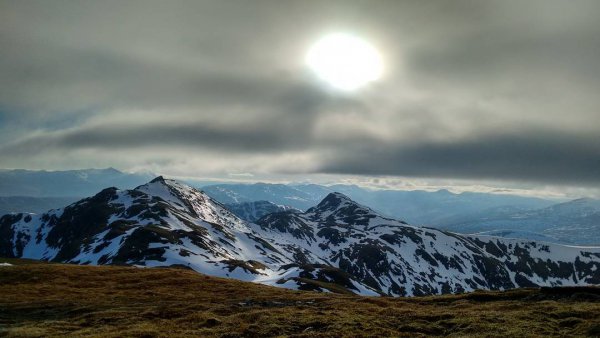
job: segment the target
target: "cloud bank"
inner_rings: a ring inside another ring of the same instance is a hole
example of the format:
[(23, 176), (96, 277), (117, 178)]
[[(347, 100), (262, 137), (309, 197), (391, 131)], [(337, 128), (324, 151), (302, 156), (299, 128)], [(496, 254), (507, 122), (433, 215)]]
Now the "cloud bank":
[[(598, 1), (527, 1), (479, 2), (415, 1), (248, 1), (242, 2), (202, 1), (0, 1), (0, 161), (0, 167), (61, 168), (105, 166), (135, 169), (146, 167), (173, 175), (210, 176), (238, 173), (269, 175), (335, 174), (473, 179), (500, 179), (547, 184), (598, 185), (600, 181), (600, 25)], [(351, 32), (368, 40), (380, 50), (385, 60), (384, 79), (352, 94), (336, 92), (318, 81), (305, 67), (303, 57), (310, 44), (323, 35), (335, 31)]]

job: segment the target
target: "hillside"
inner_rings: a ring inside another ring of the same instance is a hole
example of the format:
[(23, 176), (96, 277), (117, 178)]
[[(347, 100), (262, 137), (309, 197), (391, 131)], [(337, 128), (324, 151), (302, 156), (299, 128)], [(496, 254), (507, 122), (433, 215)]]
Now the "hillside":
[(295, 291), (201, 275), (188, 270), (167, 268), (142, 269), (130, 267), (98, 267), (39, 263), (17, 260), (7, 260), (15, 266), (0, 266), (0, 335), (11, 337), (60, 337), (69, 336), (124, 337), (164, 337), (191, 336), (214, 337), (267, 337), (274, 336), (317, 337), (483, 335), (499, 336), (591, 336), (600, 334), (600, 294), (598, 288), (556, 289), (526, 289), (504, 292), (479, 292), (463, 295), (416, 298), (377, 298)]
[(354, 293), (366, 295), (415, 296), (466, 292), (480, 289), (501, 290), (520, 287), (600, 284), (600, 248), (578, 248), (531, 241), (523, 241), (484, 236), (467, 236), (426, 228), (411, 226), (402, 221), (385, 217), (339, 193), (329, 194), (317, 205), (304, 212), (288, 211), (268, 214), (255, 223), (247, 223), (202, 192), (175, 181), (159, 177), (132, 190), (105, 189), (94, 196), (60, 209), (39, 215), (19, 214), (0, 217), (0, 256), (94, 265), (185, 266), (202, 273), (294, 289)]

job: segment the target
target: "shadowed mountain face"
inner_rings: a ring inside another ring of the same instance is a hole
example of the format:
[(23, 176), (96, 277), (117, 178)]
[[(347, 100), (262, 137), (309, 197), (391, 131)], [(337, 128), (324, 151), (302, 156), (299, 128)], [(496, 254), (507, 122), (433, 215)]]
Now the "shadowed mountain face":
[(582, 248), (481, 236), (464, 236), (427, 228), (413, 227), (401, 221), (385, 217), (339, 193), (329, 194), (317, 205), (304, 212), (291, 210), (267, 214), (253, 224), (244, 221), (202, 192), (180, 183), (159, 177), (132, 190), (106, 189), (92, 197), (41, 215), (20, 214), (3, 216), (0, 220), (0, 255), (84, 264), (132, 264), (150, 266), (182, 265), (204, 273), (296, 289), (357, 293), (367, 295), (383, 294), (398, 296), (425, 295), (468, 291), (478, 289), (503, 289), (539, 285), (583, 285), (600, 283), (600, 248)]

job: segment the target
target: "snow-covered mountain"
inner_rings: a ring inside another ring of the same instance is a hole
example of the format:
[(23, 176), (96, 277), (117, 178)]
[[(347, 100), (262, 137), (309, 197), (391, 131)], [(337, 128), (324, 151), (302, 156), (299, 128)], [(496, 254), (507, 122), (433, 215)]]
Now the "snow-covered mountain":
[[(84, 264), (128, 264), (144, 266), (184, 266), (206, 274), (275, 285), (283, 277), (289, 278), (314, 274), (316, 280), (339, 274), (349, 291), (365, 294), (373, 293), (338, 270), (330, 267), (307, 269), (298, 268), (291, 256), (270, 240), (262, 238), (252, 225), (244, 221), (202, 192), (181, 183), (159, 177), (132, 190), (105, 189), (94, 196), (72, 204), (62, 209), (56, 209), (40, 215), (28, 214), (9, 214), (0, 218), (0, 256), (38, 259), (50, 261)], [(283, 286), (305, 289), (324, 290), (330, 284), (326, 280), (318, 285), (304, 282), (288, 283)]]
[(273, 203), (266, 201), (256, 201), (252, 202), (243, 202), (239, 203), (225, 204), (226, 208), (245, 221), (254, 222), (266, 215), (272, 213), (285, 211), (289, 210), (293, 210), (300, 211), (292, 207), (287, 206), (283, 205), (277, 205)]
[(73, 204), (41, 215), (21, 214), (3, 216), (0, 220), (0, 256), (19, 257), (85, 264), (131, 264), (149, 266), (186, 266), (202, 273), (297, 289), (352, 292), (361, 294), (420, 295), (460, 292), (478, 289), (502, 289), (538, 285), (580, 285), (600, 283), (600, 248), (584, 248), (483, 236), (464, 236), (428, 228), (413, 227), (401, 221), (385, 217), (339, 193), (329, 194), (316, 206), (304, 212), (287, 211), (268, 214), (255, 223), (245, 222), (205, 194), (186, 185), (159, 177), (132, 190), (105, 189), (96, 195)]

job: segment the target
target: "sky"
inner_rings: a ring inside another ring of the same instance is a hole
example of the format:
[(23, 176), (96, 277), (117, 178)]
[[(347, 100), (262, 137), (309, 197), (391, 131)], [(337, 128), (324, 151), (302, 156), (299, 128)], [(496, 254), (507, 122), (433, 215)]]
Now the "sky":
[[(0, 168), (64, 169), (112, 166), (127, 171), (151, 171), (178, 177), (234, 179), (361, 182), (381, 187), (434, 186), (483, 187), (487, 189), (532, 190), (547, 193), (598, 194), (600, 175), (600, 1), (509, 0), (490, 1), (291, 1), (0, 1)], [(309, 47), (326, 34), (338, 32), (353, 34), (367, 41), (380, 52), (384, 65), (381, 79), (353, 92), (342, 92), (328, 87), (306, 66), (305, 57)]]

